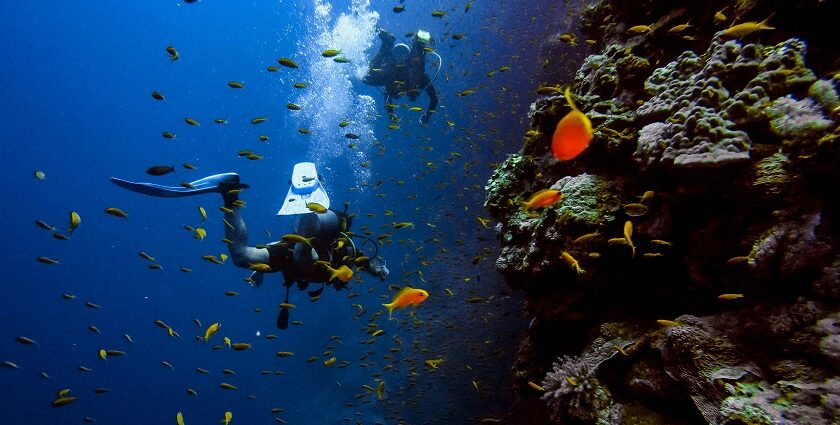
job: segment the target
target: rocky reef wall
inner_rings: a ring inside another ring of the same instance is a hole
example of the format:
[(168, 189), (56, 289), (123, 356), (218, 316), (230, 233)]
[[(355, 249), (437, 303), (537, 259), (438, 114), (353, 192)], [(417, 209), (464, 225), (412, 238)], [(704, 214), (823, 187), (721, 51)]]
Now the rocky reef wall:
[[(531, 107), (532, 130), (525, 136), (522, 150), (501, 164), (487, 184), (486, 208), (500, 221), (496, 228), (502, 247), (496, 265), (511, 287), (524, 293), (531, 322), (513, 371), (522, 409), (531, 417), (554, 423), (774, 424), (779, 423), (840, 424), (840, 265), (838, 200), (833, 186), (840, 183), (840, 45), (824, 31), (840, 17), (840, 4), (833, 2), (734, 1), (682, 2), (604, 0), (587, 5), (580, 20), (583, 37), (596, 52), (586, 57), (572, 84), (574, 101), (591, 120), (595, 135), (588, 149), (572, 161), (557, 161), (548, 150), (555, 125), (570, 110), (562, 93), (539, 97)], [(564, 199), (548, 208), (528, 212), (520, 206), (532, 193), (549, 188), (561, 191)]]

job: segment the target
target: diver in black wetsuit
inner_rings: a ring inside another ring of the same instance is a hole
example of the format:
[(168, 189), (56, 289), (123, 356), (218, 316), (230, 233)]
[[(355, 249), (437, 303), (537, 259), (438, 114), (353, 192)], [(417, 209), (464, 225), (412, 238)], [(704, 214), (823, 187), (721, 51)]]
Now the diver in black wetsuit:
[[(333, 269), (358, 267), (362, 270), (384, 280), (389, 273), (384, 259), (378, 256), (378, 247), (374, 241), (368, 238), (351, 234), (348, 230), (351, 220), (346, 213), (347, 203), (343, 212), (328, 210), (322, 213), (296, 214), (295, 235), (311, 238), (311, 245), (306, 243), (281, 241), (260, 247), (249, 246), (246, 227), (237, 204), (239, 190), (250, 186), (240, 182), (238, 173), (227, 173), (207, 177), (190, 183), (187, 187), (170, 187), (149, 183), (136, 183), (111, 177), (112, 182), (124, 188), (147, 195), (162, 197), (181, 197), (213, 192), (222, 194), (225, 208), (225, 233), (232, 261), (238, 267), (254, 269), (256, 265), (266, 265), (270, 268), (253, 272), (248, 281), (254, 286), (262, 285), (263, 273), (281, 272), (284, 276), (286, 289), (285, 303), (288, 303), (290, 287), (295, 283), (300, 290), (306, 290), (310, 283), (322, 283), (321, 287), (308, 292), (311, 297), (319, 296), (327, 284), (338, 290), (347, 287), (347, 282), (338, 278), (331, 278)], [(354, 243), (353, 238), (371, 242), (375, 250), (370, 257), (364, 256)], [(281, 329), (288, 327), (288, 309), (282, 308), (276, 325)]]
[(427, 124), (431, 115), (438, 106), (438, 97), (433, 84), (434, 77), (429, 77), (425, 71), (426, 50), (431, 42), (431, 38), (428, 32), (420, 30), (413, 37), (412, 46), (402, 43), (395, 44), (395, 37), (381, 28), (378, 34), (382, 42), (379, 50), (371, 61), (367, 75), (361, 80), (366, 84), (373, 86), (385, 86), (385, 105), (386, 109), (393, 119), (393, 108), (392, 99), (399, 98), (404, 94), (408, 95), (410, 101), (415, 101), (418, 96), (424, 89), (429, 97), (429, 103), (427, 109), (421, 117), (421, 123)]

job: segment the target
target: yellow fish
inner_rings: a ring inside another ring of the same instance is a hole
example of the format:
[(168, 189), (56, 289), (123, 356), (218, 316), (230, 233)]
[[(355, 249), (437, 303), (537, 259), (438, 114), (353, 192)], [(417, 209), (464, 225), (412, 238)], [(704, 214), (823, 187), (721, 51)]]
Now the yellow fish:
[(336, 269), (329, 266), (324, 266), (331, 272), (330, 276), (329, 281), (331, 281), (336, 278), (337, 278), (343, 282), (347, 282), (353, 278), (353, 272), (347, 265), (343, 265)]
[(166, 46), (166, 51), (169, 55), (170, 61), (174, 62), (175, 61), (179, 59), (179, 54), (176, 49), (172, 46)]
[(277, 60), (277, 62), (281, 65), (291, 68), (298, 68), (298, 64), (290, 58), (282, 57)]
[(205, 334), (203, 338), (204, 341), (208, 341), (210, 337), (211, 337), (218, 331), (220, 327), (220, 323), (213, 323), (206, 329)]
[(721, 35), (724, 38), (741, 38), (760, 30), (773, 30), (776, 28), (767, 25), (769, 20), (772, 16), (760, 22), (753, 22), (755, 21), (746, 22), (732, 26), (723, 31)]
[(185, 425), (182, 412), (178, 411), (176, 415), (176, 421), (177, 425)]
[(528, 381), (527, 384), (532, 388), (538, 391), (545, 391), (545, 388), (531, 381)]
[(306, 207), (311, 211), (319, 214), (327, 212), (327, 208), (322, 205), (318, 203), (312, 202), (308, 202), (310, 203), (306, 203)]
[(401, 309), (411, 305), (417, 305), (423, 302), (429, 295), (427, 291), (422, 289), (418, 289), (406, 286), (399, 291), (394, 297), (391, 303), (381, 304), (388, 309), (389, 314), (389, 318), (392, 317), (392, 313), (394, 309)]
[(726, 9), (724, 8), (714, 14), (714, 20), (715, 24), (721, 24), (727, 20), (727, 16), (722, 12)]
[(233, 417), (232, 412), (228, 411), (226, 411), (224, 415), (224, 419), (220, 422), (224, 423), (224, 425), (229, 425), (229, 424)]
[(654, 31), (653, 27), (650, 25), (637, 25), (628, 29), (627, 33), (631, 35), (636, 35), (644, 33), (650, 33)]
[(304, 243), (311, 246), (311, 242), (315, 237), (305, 238), (302, 236), (294, 234), (285, 234), (281, 239), (286, 242), (291, 244)]
[(633, 244), (631, 239), (633, 231), (633, 227), (631, 222), (630, 221), (626, 221), (624, 227), (624, 237), (627, 242), (627, 244), (631, 247), (632, 253), (631, 257), (635, 257), (635, 247)]
[(250, 269), (256, 271), (265, 273), (267, 272), (271, 272), (272, 270), (271, 266), (267, 264), (263, 263), (254, 263), (250, 265)]
[(247, 343), (234, 343), (231, 348), (235, 351), (243, 351), (251, 348), (251, 344)]
[(113, 207), (105, 208), (105, 212), (110, 215), (121, 218), (127, 218), (128, 214), (121, 210), (121, 209)]
[(207, 214), (204, 208), (200, 206), (198, 208), (201, 216), (202, 218), (202, 223), (206, 222), (207, 216)]
[(585, 272), (584, 271), (580, 266), (578, 262), (572, 255), (565, 251), (561, 252), (561, 257), (575, 270), (577, 274), (582, 274)]
[(424, 361), (424, 364), (434, 369), (437, 369), (445, 360), (441, 358), (437, 358), (439, 359), (428, 359)]
[(81, 219), (80, 216), (77, 212), (73, 211), (70, 214), (70, 225), (67, 230), (72, 233), (79, 225), (81, 223)]
[(195, 235), (194, 237), (200, 240), (203, 240), (206, 236), (206, 230), (202, 228), (196, 228), (194, 231)]

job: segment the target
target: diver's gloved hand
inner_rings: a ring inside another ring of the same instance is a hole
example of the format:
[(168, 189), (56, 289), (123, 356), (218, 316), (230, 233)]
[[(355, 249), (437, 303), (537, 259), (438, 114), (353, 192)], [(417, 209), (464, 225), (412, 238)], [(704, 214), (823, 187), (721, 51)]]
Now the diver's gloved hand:
[(394, 36), (386, 30), (379, 27), (378, 32), (378, 37), (382, 40), (383, 44), (393, 44), (396, 40)]
[(386, 279), (389, 273), (386, 263), (385, 259), (379, 257), (371, 259), (368, 265), (368, 270), (382, 281)]

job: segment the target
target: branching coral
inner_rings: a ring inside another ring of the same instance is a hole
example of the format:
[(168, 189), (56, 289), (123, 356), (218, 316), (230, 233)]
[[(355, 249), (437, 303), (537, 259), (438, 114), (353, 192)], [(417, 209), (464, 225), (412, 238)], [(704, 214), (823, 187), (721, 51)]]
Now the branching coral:
[(580, 420), (592, 420), (595, 409), (596, 389), (599, 385), (592, 370), (582, 358), (573, 358), (565, 355), (553, 364), (553, 371), (547, 374), (542, 384), (546, 391), (542, 398), (550, 407), (553, 420), (560, 421), (563, 416), (567, 416)]

